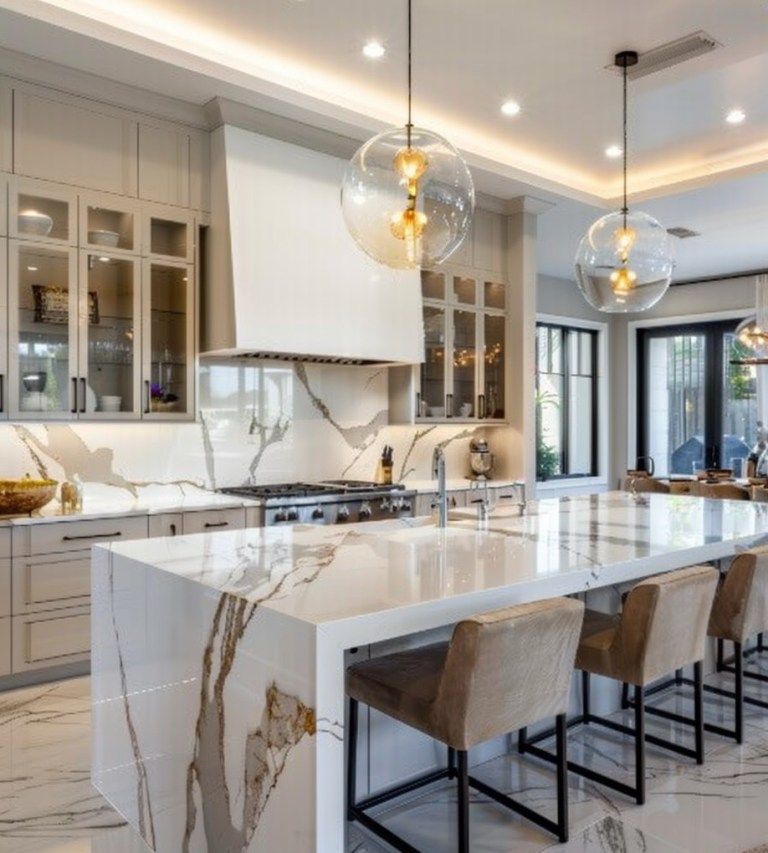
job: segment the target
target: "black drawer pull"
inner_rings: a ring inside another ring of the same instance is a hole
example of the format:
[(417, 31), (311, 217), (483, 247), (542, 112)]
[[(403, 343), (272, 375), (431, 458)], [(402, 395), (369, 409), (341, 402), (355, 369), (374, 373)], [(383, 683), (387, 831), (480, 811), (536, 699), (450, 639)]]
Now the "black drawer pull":
[(75, 541), (89, 539), (114, 538), (122, 536), (120, 531), (112, 533), (92, 534), (77, 535), (73, 536), (67, 535), (63, 536), (63, 541)]
[(226, 521), (222, 521), (220, 522), (206, 522), (204, 525), (205, 528), (216, 528), (227, 527), (230, 523)]

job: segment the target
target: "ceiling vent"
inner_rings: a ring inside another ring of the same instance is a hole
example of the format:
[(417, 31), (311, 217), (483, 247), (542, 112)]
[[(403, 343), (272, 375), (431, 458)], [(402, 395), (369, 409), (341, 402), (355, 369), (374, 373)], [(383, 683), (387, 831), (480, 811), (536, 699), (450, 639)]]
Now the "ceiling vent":
[(677, 226), (676, 227), (668, 228), (667, 233), (680, 239), (686, 239), (700, 236), (700, 233), (685, 227)]
[[(628, 76), (631, 81), (674, 66), (712, 51), (721, 46), (719, 42), (702, 30), (644, 52), (640, 53), (638, 63), (628, 69)], [(621, 71), (612, 63), (609, 68)]]

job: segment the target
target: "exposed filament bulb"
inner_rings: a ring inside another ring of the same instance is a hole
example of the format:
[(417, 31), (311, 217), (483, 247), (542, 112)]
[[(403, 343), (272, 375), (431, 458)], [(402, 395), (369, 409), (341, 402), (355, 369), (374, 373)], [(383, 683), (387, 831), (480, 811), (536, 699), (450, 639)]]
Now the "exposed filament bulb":
[(629, 255), (636, 241), (636, 231), (632, 228), (625, 225), (617, 229), (614, 233), (614, 237), (617, 254), (621, 263), (626, 264), (629, 259)]
[(404, 210), (393, 215), (390, 222), (391, 232), (395, 238), (405, 241), (408, 260), (412, 263), (418, 262), (420, 255), (420, 240), (428, 220), (426, 214), (416, 209), (416, 205), (419, 187), (419, 181), (428, 168), (428, 159), (423, 152), (409, 146), (399, 150), (394, 158), (394, 168), (402, 177), (402, 182), (407, 190), (407, 202)]
[(611, 285), (614, 293), (617, 297), (626, 297), (634, 287), (637, 276), (634, 271), (625, 266), (616, 269), (611, 273), (610, 278)]

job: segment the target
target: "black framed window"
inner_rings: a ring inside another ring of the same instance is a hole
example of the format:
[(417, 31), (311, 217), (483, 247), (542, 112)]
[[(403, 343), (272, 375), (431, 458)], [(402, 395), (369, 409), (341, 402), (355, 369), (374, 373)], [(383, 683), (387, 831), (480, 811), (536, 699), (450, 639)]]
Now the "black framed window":
[(638, 455), (652, 457), (658, 475), (689, 475), (706, 467), (734, 468), (739, 474), (755, 440), (758, 416), (755, 367), (731, 364), (741, 345), (735, 338), (736, 320), (658, 327), (639, 330), (637, 347), (638, 381), (637, 417)]
[(557, 478), (595, 476), (597, 472), (598, 410), (598, 331), (549, 323), (538, 323), (536, 330), (536, 441), (537, 477), (539, 481)]

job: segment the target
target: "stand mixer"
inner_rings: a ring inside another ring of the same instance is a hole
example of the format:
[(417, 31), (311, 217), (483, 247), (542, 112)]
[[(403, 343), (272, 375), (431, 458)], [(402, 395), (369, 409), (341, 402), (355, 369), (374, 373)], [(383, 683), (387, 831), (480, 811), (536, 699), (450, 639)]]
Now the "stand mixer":
[(469, 454), (470, 466), (474, 479), (479, 480), (488, 480), (494, 464), (494, 456), (490, 451), (486, 439), (476, 438), (470, 441)]

